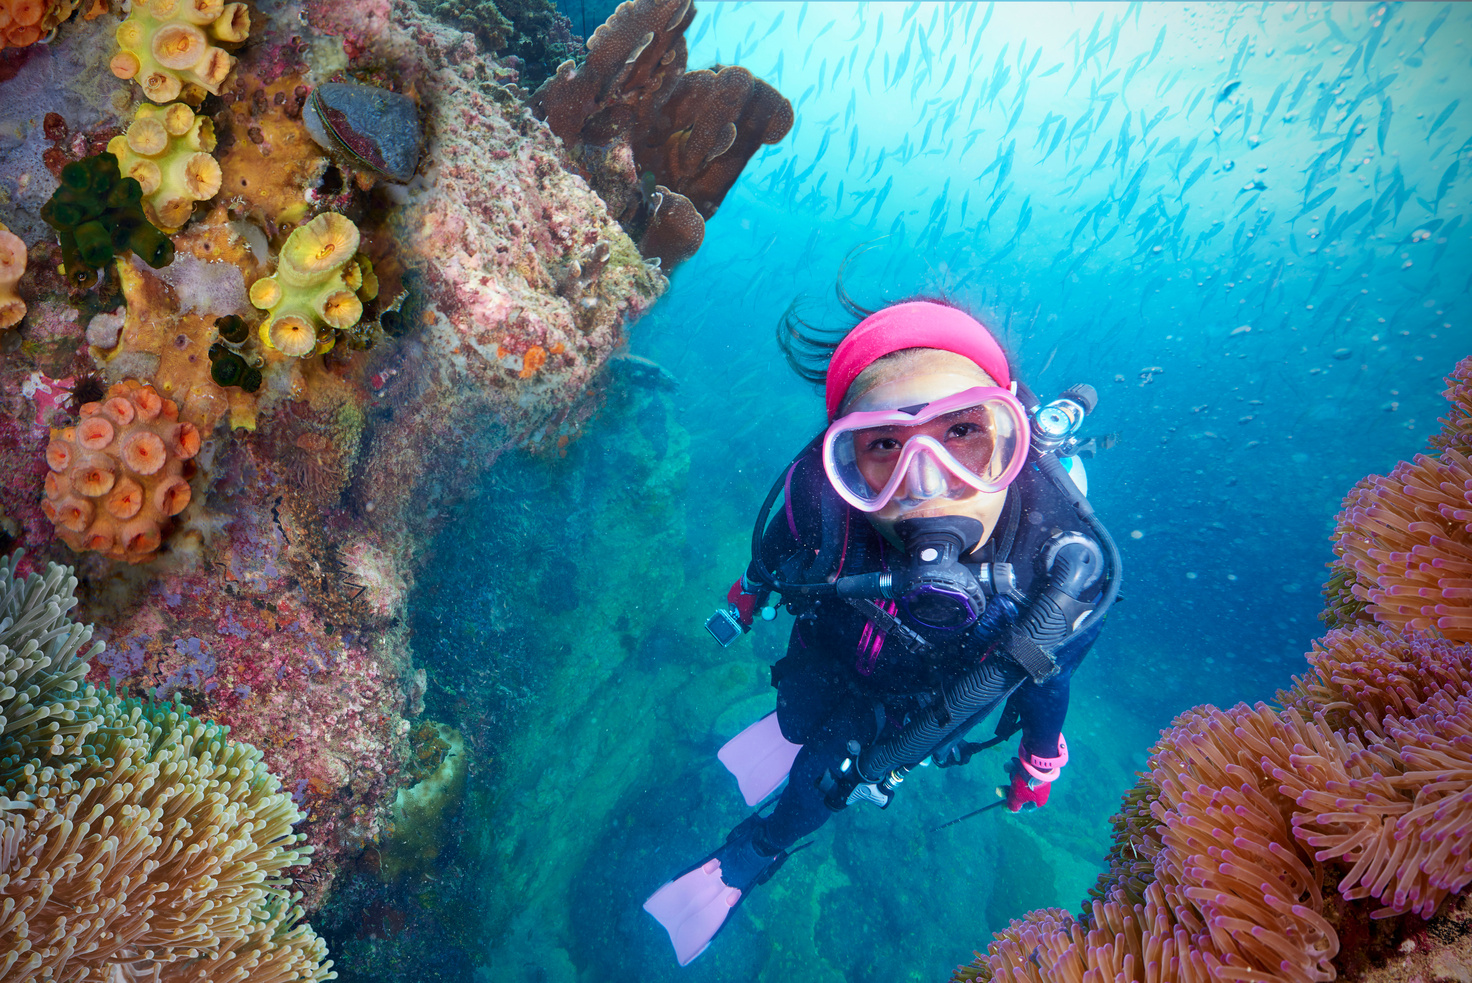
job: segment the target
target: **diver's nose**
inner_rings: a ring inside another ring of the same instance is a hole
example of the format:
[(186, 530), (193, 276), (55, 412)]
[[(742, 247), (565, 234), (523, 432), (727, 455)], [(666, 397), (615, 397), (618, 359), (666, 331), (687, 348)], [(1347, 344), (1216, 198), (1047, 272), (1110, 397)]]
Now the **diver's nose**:
[(921, 452), (913, 458), (907, 470), (906, 477), (907, 497), (913, 500), (925, 500), (942, 496), (948, 491), (947, 475), (929, 453)]

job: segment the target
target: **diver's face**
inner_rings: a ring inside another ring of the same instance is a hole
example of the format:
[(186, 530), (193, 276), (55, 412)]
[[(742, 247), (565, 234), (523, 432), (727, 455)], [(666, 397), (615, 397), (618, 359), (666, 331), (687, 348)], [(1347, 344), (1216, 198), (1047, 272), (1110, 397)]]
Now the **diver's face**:
[[(928, 403), (979, 386), (996, 386), (995, 380), (968, 359), (950, 352), (928, 349), (877, 362), (858, 376), (850, 388), (839, 414), (857, 411), (891, 409)], [(1006, 490), (988, 493), (953, 487), (954, 480), (942, 474), (930, 476), (919, 474), (910, 481), (909, 494), (892, 500), (868, 518), (877, 530), (897, 547), (901, 544), (893, 528), (898, 520), (963, 514), (980, 520), (985, 530), (977, 546), (989, 538), (1001, 514)], [(993, 452), (991, 432), (963, 411), (933, 420), (918, 430), (938, 440), (962, 463), (989, 458)], [(886, 427), (857, 433), (855, 449), (860, 473), (876, 492), (887, 481), (903, 443), (896, 434), (886, 432)]]
[[(995, 451), (991, 414), (986, 406), (974, 406), (958, 410), (922, 424), (911, 426), (884, 426), (855, 431), (853, 438), (855, 464), (867, 484), (877, 493), (883, 489), (898, 465), (905, 442), (917, 436), (929, 437), (938, 443), (961, 464), (976, 473), (986, 474)], [(932, 498), (943, 494), (949, 497), (963, 495), (970, 486), (930, 462), (928, 458), (920, 458), (907, 481), (906, 498)]]

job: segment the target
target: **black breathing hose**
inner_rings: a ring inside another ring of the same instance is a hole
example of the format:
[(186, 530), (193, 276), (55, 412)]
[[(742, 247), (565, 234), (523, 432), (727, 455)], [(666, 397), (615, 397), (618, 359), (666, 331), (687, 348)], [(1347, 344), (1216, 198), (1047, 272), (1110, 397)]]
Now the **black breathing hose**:
[[(896, 767), (912, 767), (959, 733), (963, 733), (979, 722), (1029, 677), (1018, 663), (1005, 659), (988, 659), (943, 691), (943, 699), (911, 720), (898, 734), (863, 751), (857, 764), (858, 776), (866, 782), (877, 782)], [(1097, 625), (1117, 597), (1122, 563), (1116, 544), (1054, 454), (1042, 453), (1034, 457), (1039, 470), (1058, 488), (1102, 543), (1108, 559), (1107, 581), (1099, 602), (1079, 626), (1073, 630), (1056, 605), (1039, 607), (1020, 627), (1039, 644), (1056, 644), (1068, 635), (1079, 635)]]
[(766, 565), (762, 555), (763, 541), (773, 505), (786, 486), (788, 476), (796, 465), (824, 436), (820, 433), (781, 471), (765, 498), (754, 524), (752, 536), (752, 564), (758, 581), (769, 590), (786, 595), (791, 594), (820, 595), (825, 594), (836, 595), (839, 591), (835, 584), (827, 582), (811, 583), (798, 583), (780, 582)]
[(945, 689), (941, 701), (918, 714), (898, 734), (863, 751), (857, 764), (859, 776), (864, 782), (877, 782), (896, 767), (916, 765), (959, 731), (963, 733), (979, 722), (1009, 696), (1028, 677), (1021, 667), (1007, 659), (988, 659)]
[(1102, 595), (1093, 610), (1073, 633), (1080, 634), (1094, 627), (1101, 621), (1117, 598), (1122, 574), (1122, 558), (1114, 540), (1097, 516), (1087, 499), (1068, 475), (1055, 455), (1051, 453), (1044, 453), (1036, 456), (1035, 462), (1039, 469), (1068, 500), (1102, 545), (1106, 553), (1108, 561), (1107, 581)]

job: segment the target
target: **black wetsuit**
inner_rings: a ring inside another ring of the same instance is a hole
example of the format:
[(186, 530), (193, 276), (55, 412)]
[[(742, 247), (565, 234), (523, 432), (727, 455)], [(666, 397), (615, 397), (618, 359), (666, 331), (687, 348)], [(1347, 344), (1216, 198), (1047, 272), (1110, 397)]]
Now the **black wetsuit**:
[[(850, 739), (866, 746), (936, 700), (943, 685), (965, 673), (984, 658), (1004, 658), (997, 646), (1011, 618), (996, 619), (1008, 604), (994, 600), (984, 621), (991, 631), (943, 632), (912, 625), (933, 647), (929, 657), (917, 656), (886, 637), (859, 608), (843, 598), (800, 599), (792, 604), (796, 620), (785, 657), (772, 667), (780, 729), (788, 740), (802, 745), (776, 808), (765, 822), (764, 837), (772, 847), (782, 849), (821, 826), (831, 813), (818, 782), (846, 756)], [(786, 478), (786, 508), (769, 522), (762, 544), (763, 563), (790, 581), (816, 581), (828, 575), (848, 576), (886, 569), (899, 552), (876, 532), (863, 513), (844, 503), (829, 486), (816, 444), (793, 465)], [(1087, 524), (1034, 465), (1028, 464), (1009, 488), (1001, 517), (990, 539), (965, 559), (967, 563), (1010, 562), (1022, 596), (1041, 586), (1040, 551), (1059, 530), (1089, 535)], [(1041, 685), (1028, 680), (1011, 696), (997, 731), (1009, 733), (1020, 725), (1024, 746), (1033, 754), (1054, 757), (1067, 708), (1071, 675), (1097, 635), (1097, 627), (1066, 643), (1055, 655), (1060, 671)], [(822, 548), (825, 504), (828, 514), (828, 549), (820, 570), (813, 567)]]

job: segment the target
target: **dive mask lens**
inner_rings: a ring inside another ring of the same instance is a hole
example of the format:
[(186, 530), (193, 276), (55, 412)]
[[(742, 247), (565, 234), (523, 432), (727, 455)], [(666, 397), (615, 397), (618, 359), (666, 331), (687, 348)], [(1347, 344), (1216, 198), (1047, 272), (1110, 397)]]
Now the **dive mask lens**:
[(824, 440), (824, 465), (831, 484), (848, 503), (865, 512), (876, 512), (892, 501), (907, 504), (941, 498), (965, 498), (977, 492), (1000, 492), (1014, 479), (1025, 461), (1028, 445), (1028, 423), (1022, 406), (1008, 390), (992, 387), (977, 387), (918, 406), (850, 413), (830, 424)]

